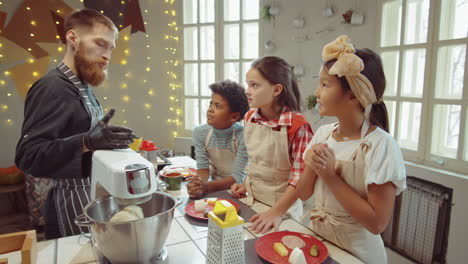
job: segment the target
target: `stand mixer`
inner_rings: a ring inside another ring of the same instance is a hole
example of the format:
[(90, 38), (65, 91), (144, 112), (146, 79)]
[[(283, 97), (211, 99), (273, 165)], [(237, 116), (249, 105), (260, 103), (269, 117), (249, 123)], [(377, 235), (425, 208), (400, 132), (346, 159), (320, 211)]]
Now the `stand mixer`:
[(123, 150), (98, 150), (93, 153), (92, 161), (91, 182), (91, 200), (95, 200), (101, 197), (110, 195), (118, 199), (120, 204), (126, 205), (142, 203), (151, 198), (151, 194), (157, 190), (157, 181), (153, 164), (131, 149), (125, 149)]
[[(94, 244), (100, 263), (124, 264), (163, 263), (167, 257), (167, 251), (164, 245), (170, 229), (175, 209), (181, 202), (168, 194), (157, 191), (157, 181), (153, 164), (137, 153), (129, 149), (123, 150), (98, 150), (93, 153), (91, 176), (91, 202), (84, 207), (83, 214), (76, 217), (75, 221), (77, 225), (90, 227)], [(142, 208), (145, 217), (139, 220), (124, 222), (108, 222), (111, 216), (126, 206), (136, 204)]]

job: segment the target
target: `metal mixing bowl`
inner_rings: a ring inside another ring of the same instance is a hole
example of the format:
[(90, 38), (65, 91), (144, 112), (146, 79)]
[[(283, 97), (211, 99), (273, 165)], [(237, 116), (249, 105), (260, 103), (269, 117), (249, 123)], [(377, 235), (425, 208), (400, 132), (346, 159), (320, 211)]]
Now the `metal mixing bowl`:
[(143, 209), (145, 218), (139, 220), (127, 222), (109, 222), (114, 213), (124, 208), (126, 204), (121, 204), (117, 198), (110, 196), (97, 199), (85, 206), (83, 214), (76, 217), (75, 222), (78, 225), (91, 227), (91, 232), (99, 250), (111, 263), (116, 264), (139, 263), (154, 263), (164, 245), (168, 235), (173, 218), (175, 208), (182, 202), (166, 193), (160, 192), (156, 192), (151, 195), (151, 199), (143, 203), (137, 205)]

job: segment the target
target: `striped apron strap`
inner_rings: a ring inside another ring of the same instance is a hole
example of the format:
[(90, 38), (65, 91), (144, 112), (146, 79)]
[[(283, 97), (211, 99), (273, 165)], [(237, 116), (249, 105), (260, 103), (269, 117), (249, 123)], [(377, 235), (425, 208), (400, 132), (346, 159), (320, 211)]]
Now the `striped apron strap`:
[[(84, 179), (57, 179), (53, 195), (59, 225), (59, 229), (62, 236), (68, 236), (77, 235), (81, 233), (89, 233), (90, 231), (88, 227), (82, 227), (75, 225), (74, 221), (77, 216), (83, 213), (83, 209), (90, 201), (90, 191), (91, 187), (90, 178)], [(88, 112), (91, 121), (90, 128), (94, 126), (102, 119), (103, 115), (102, 108), (96, 100), (91, 100), (89, 96), (95, 97), (91, 88), (84, 85), (68, 66), (63, 63), (61, 63), (57, 68), (66, 75), (79, 91), (86, 110)]]

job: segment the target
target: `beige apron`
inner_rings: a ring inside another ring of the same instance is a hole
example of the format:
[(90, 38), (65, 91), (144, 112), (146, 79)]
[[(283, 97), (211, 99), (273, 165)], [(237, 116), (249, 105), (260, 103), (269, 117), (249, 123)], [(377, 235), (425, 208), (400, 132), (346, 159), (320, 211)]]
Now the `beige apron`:
[(205, 139), (205, 149), (208, 154), (208, 158), (210, 166), (210, 173), (213, 180), (217, 180), (222, 179), (229, 176), (232, 176), (232, 169), (234, 161), (236, 156), (238, 145), (237, 139), (235, 135), (235, 129), (233, 129), (232, 142), (231, 140), (232, 147), (232, 151), (225, 149), (220, 149), (212, 147), (208, 147), (212, 133), (214, 132), (212, 128), (208, 133)]
[[(289, 158), (288, 143), (287, 126), (281, 126), (281, 131), (275, 131), (270, 127), (251, 122), (253, 114), (247, 122), (244, 129), (244, 138), (249, 158), (249, 163), (246, 168), (247, 175), (244, 183), (246, 187), (248, 196), (243, 200), (248, 206), (253, 206), (255, 200), (263, 203), (272, 206), (280, 199), (286, 190), (292, 165)], [(297, 200), (289, 209), (287, 213), (291, 217), (298, 220), (303, 213), (301, 200)]]
[[(310, 224), (312, 230), (324, 238), (347, 250), (366, 263), (374, 263), (385, 264), (387, 260), (386, 254), (383, 242), (380, 236), (371, 233), (354, 219), (350, 215), (339, 203), (323, 181), (318, 176), (314, 193), (315, 201), (315, 207), (311, 211)], [(362, 197), (367, 199), (367, 194), (365, 182), (366, 173), (365, 170), (365, 156), (369, 148), (369, 142), (362, 140), (351, 160), (337, 160), (335, 166), (337, 174)]]

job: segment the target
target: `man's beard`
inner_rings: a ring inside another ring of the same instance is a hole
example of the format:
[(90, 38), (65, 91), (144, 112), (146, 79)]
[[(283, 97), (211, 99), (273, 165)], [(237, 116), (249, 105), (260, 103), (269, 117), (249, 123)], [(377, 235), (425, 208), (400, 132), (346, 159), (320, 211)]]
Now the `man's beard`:
[(107, 63), (103, 61), (93, 61), (86, 58), (83, 53), (84, 48), (82, 44), (80, 43), (76, 52), (74, 56), (75, 69), (77, 70), (77, 75), (80, 80), (84, 82), (88, 83), (93, 86), (98, 86), (106, 79), (107, 75), (107, 70), (101, 69), (99, 63)]

